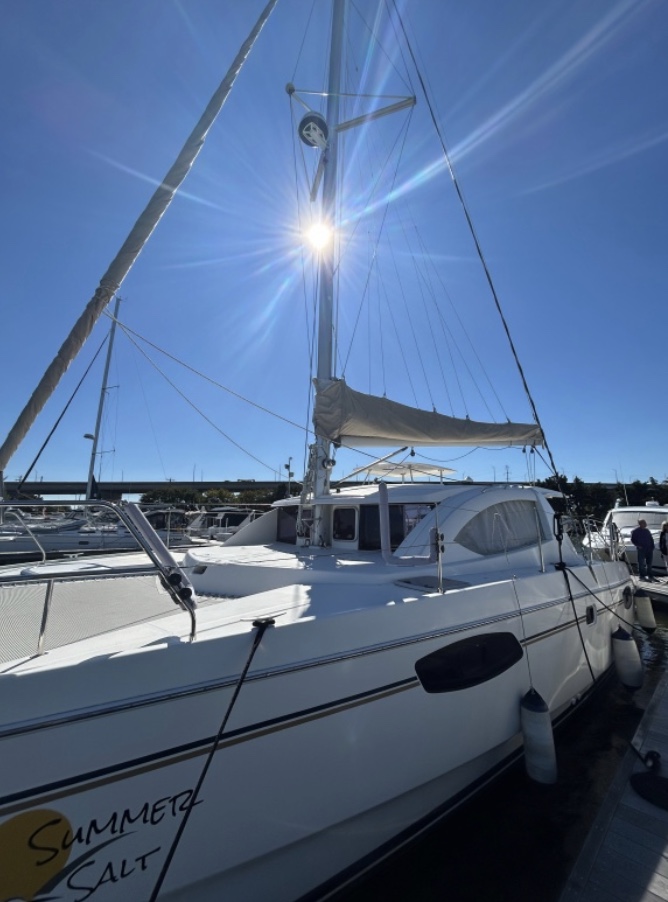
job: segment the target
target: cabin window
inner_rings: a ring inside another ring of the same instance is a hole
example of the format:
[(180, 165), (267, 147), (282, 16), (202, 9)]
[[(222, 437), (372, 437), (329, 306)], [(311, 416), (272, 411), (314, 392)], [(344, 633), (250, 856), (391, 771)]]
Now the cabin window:
[[(409, 505), (389, 504), (390, 544), (393, 551), (397, 548), (408, 534), (421, 519), (433, 508), (433, 504), (413, 504)], [(367, 505), (360, 508), (359, 544), (360, 550), (379, 550), (381, 546), (380, 537), (380, 522), (379, 509), (377, 505)]]
[(403, 506), (404, 510), (404, 537), (408, 535), (417, 524), (433, 509), (434, 504), (408, 504)]
[(335, 508), (333, 512), (332, 531), (332, 536), (334, 540), (354, 540), (356, 537), (356, 508)]
[(229, 512), (225, 514), (221, 522), (221, 526), (228, 527), (239, 526), (248, 516), (248, 512), (242, 511), (240, 512)]
[[(299, 514), (299, 507), (295, 505), (292, 507), (284, 507), (278, 508), (277, 541), (296, 545), (298, 533), (297, 529)], [(312, 523), (312, 510), (306, 507), (302, 511), (301, 529), (303, 529), (298, 535), (309, 534)]]
[[(379, 509), (377, 505), (368, 505), (360, 507), (359, 546), (360, 550), (377, 550), (381, 549), (380, 532), (380, 522)], [(389, 505), (390, 539), (392, 550), (396, 549), (404, 538), (403, 517), (403, 505)]]
[(285, 508), (281, 506), (278, 510), (277, 541), (296, 544), (297, 536), (297, 523), (298, 507)]
[(478, 554), (485, 555), (501, 554), (512, 550), (537, 544), (549, 538), (546, 528), (537, 505), (531, 501), (515, 500), (489, 506), (473, 517), (455, 538), (456, 542)]

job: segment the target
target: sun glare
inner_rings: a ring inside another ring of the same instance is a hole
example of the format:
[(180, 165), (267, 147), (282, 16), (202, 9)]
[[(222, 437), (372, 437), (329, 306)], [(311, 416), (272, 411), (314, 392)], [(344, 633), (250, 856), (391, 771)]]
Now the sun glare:
[(320, 250), (324, 248), (330, 243), (332, 235), (332, 231), (330, 227), (323, 223), (315, 223), (306, 231), (306, 236), (310, 245), (315, 249)]

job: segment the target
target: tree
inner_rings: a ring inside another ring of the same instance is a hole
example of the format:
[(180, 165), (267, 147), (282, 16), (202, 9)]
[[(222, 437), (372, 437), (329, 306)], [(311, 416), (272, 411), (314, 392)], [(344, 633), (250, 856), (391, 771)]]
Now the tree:
[(150, 491), (142, 495), (140, 499), (140, 504), (179, 504), (196, 505), (200, 503), (201, 494), (194, 489), (175, 485), (170, 485), (170, 487)]

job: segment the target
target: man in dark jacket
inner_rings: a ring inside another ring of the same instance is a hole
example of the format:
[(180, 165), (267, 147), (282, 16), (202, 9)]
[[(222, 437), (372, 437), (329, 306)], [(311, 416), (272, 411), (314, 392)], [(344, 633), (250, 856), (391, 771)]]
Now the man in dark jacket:
[(654, 581), (652, 575), (652, 561), (655, 544), (651, 533), (644, 519), (640, 519), (638, 527), (635, 528), (631, 534), (631, 541), (637, 550), (638, 568), (640, 579), (645, 579), (649, 581)]

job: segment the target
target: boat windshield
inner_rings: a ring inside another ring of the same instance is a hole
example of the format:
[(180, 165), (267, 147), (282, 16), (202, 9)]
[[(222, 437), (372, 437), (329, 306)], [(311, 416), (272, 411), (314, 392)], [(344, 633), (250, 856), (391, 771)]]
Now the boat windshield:
[(632, 512), (612, 511), (612, 518), (617, 527), (621, 529), (635, 528), (638, 524), (639, 519), (644, 519), (647, 523), (648, 528), (653, 529), (661, 529), (662, 523), (668, 519), (667, 515), (665, 510), (657, 511), (648, 510), (640, 512), (636, 511)]

